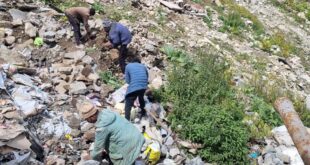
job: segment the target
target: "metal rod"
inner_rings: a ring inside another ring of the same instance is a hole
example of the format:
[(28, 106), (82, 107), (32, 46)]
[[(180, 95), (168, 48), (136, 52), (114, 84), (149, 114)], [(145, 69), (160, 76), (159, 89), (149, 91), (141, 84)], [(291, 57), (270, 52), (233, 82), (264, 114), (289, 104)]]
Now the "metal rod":
[(278, 111), (294, 143), (301, 157), (305, 164), (306, 165), (310, 165), (310, 135), (300, 119), (297, 113), (294, 109), (293, 104), (288, 98), (279, 98), (276, 100), (274, 105), (276, 110)]

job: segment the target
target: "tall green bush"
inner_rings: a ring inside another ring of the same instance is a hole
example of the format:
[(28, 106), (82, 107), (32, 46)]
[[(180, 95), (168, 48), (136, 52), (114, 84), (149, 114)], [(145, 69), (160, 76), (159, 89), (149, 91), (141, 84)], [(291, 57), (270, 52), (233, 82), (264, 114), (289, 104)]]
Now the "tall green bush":
[(229, 84), (230, 75), (228, 71), (229, 67), (224, 60), (215, 55), (205, 54), (199, 54), (195, 62), (197, 66), (190, 65), (182, 66), (176, 63), (168, 76), (169, 83), (164, 90), (164, 95), (166, 99), (174, 103), (174, 107), (173, 111), (169, 118), (172, 124), (172, 128), (177, 131), (181, 138), (190, 140), (202, 144), (203, 148), (199, 152), (200, 156), (210, 162), (215, 162), (219, 164), (247, 164), (249, 161), (247, 157), (248, 148), (246, 144), (249, 138), (248, 128), (242, 123), (243, 115), (243, 105), (238, 102), (234, 95), (234, 93)]

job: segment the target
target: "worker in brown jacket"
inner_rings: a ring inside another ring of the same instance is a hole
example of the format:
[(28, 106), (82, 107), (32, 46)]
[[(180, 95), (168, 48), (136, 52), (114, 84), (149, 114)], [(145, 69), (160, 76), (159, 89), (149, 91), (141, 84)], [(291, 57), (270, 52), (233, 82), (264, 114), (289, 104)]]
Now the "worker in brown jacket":
[(66, 15), (69, 21), (73, 28), (75, 38), (77, 46), (78, 45), (80, 45), (82, 37), (80, 30), (80, 23), (84, 23), (83, 24), (87, 33), (85, 37), (87, 39), (90, 33), (88, 22), (89, 17), (94, 15), (95, 14), (95, 10), (94, 8), (78, 7), (73, 7), (71, 8), (70, 8), (65, 11), (65, 15)]

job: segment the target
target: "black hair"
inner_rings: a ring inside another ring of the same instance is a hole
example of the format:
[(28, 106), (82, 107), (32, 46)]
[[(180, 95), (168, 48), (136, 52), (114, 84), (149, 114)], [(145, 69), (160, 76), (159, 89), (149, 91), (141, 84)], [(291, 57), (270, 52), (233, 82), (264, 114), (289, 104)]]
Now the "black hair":
[(139, 57), (136, 57), (132, 58), (131, 62), (134, 63), (134, 62), (141, 63), (141, 61)]
[(91, 16), (95, 14), (96, 12), (97, 11), (93, 8), (91, 8), (89, 12), (89, 13)]

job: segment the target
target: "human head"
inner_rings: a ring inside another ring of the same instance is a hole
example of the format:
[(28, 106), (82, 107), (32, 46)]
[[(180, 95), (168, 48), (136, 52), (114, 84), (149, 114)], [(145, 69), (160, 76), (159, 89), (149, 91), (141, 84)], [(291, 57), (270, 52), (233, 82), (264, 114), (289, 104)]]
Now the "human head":
[(111, 29), (112, 23), (112, 21), (108, 19), (104, 19), (106, 20), (103, 20), (103, 26), (105, 31), (107, 32)]
[(135, 57), (133, 58), (132, 58), (131, 62), (134, 63), (141, 63), (141, 61), (139, 57)]
[(83, 119), (91, 123), (95, 123), (97, 121), (98, 111), (96, 107), (90, 102), (86, 100), (82, 102), (77, 104), (77, 108), (82, 119)]
[(91, 16), (95, 15), (96, 11), (94, 8), (91, 8), (89, 12), (90, 16)]

